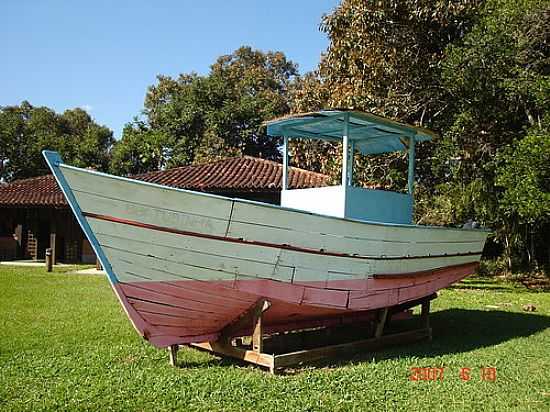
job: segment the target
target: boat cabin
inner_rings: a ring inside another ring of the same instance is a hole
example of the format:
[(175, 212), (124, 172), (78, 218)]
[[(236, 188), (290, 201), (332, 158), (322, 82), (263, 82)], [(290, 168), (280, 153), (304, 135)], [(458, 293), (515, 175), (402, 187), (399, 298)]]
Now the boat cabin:
[[(365, 112), (337, 110), (323, 111), (293, 115), (267, 122), (267, 135), (283, 137), (283, 177), (281, 199), (281, 206), (332, 216), (378, 222), (402, 224), (411, 224), (413, 215), (415, 143), (429, 140), (436, 135), (429, 130), (400, 123)], [(288, 143), (291, 138), (319, 139), (334, 142), (342, 141), (343, 149), (341, 184), (336, 186), (289, 190), (288, 185)], [(408, 192), (404, 193), (370, 189), (353, 186), (353, 160), (356, 150), (366, 155), (403, 151), (408, 152)]]

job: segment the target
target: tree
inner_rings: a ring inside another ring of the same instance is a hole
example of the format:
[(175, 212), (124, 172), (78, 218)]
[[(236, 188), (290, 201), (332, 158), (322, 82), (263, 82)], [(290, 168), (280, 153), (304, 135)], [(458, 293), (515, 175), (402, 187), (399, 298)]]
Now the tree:
[[(550, 129), (546, 125), (544, 129), (535, 125), (526, 136), (520, 139), (511, 146), (504, 148), (500, 153), (500, 163), (497, 167), (496, 183), (503, 191), (499, 204), (500, 211), (508, 221), (515, 222), (520, 233), (526, 233), (525, 237), (520, 238), (526, 252), (528, 264), (537, 263), (535, 243), (547, 244), (546, 251), (550, 257)], [(547, 120), (545, 124), (550, 125)]]
[[(506, 168), (499, 170), (499, 162), (503, 159), (510, 166), (509, 147), (515, 146), (518, 151), (522, 146), (517, 143), (536, 130), (547, 130), (550, 104), (550, 6), (548, 2), (535, 0), (493, 0), (486, 3), (477, 23), (461, 42), (450, 46), (442, 63), (442, 86), (447, 94), (448, 105), (442, 114), (445, 121), (441, 122), (443, 133), (433, 157), (433, 172), (438, 182), (436, 196), (449, 199), (442, 203), (453, 205), (452, 210), (444, 211), (450, 223), (458, 223), (473, 218), (494, 229), (496, 241), (503, 245), (509, 262), (515, 257), (522, 258), (527, 236), (520, 223), (510, 218), (510, 204), (520, 208), (521, 202), (509, 203), (510, 193), (519, 193), (506, 186), (514, 181), (501, 178), (501, 184), (496, 184), (499, 172), (506, 174)], [(518, 209), (515, 216), (521, 216)]]
[[(319, 66), (319, 70), (296, 84), (297, 90), (293, 91), (293, 111), (316, 110), (321, 106), (364, 110), (440, 131), (441, 139), (418, 147), (416, 169), (418, 185), (415, 212), (420, 223), (458, 225), (472, 218), (495, 230), (495, 241), (503, 246), (509, 262), (523, 259), (525, 246), (534, 239), (542, 245), (548, 231), (542, 199), (547, 187), (539, 183), (547, 176), (543, 174), (529, 190), (518, 189), (534, 171), (512, 161), (514, 155), (526, 162), (529, 156), (544, 162), (546, 145), (535, 145), (534, 138), (540, 143), (542, 130), (548, 130), (550, 99), (550, 4), (543, 0), (458, 0), (446, 2), (410, 1), (343, 0), (333, 13), (324, 17), (320, 28), (329, 36), (330, 45)], [(405, 155), (397, 154), (355, 158), (357, 184), (374, 182), (393, 190), (403, 189), (405, 182)], [(298, 142), (300, 155), (295, 157), (299, 165), (314, 164), (337, 178), (339, 163), (330, 160), (338, 157), (341, 150), (333, 145)], [(310, 159), (310, 154), (322, 154), (324, 159), (316, 163)], [(537, 153), (524, 154), (529, 145), (539, 148)], [(526, 209), (539, 214), (527, 218)], [(514, 168), (521, 172), (513, 176)]]
[(330, 94), (328, 103), (332, 107), (343, 107), (375, 112), (380, 115), (421, 124), (432, 123), (443, 105), (439, 88), (440, 63), (446, 47), (463, 36), (472, 25), (480, 0), (458, 0), (443, 2), (404, 0), (377, 1), (373, 0), (343, 0), (333, 13), (323, 18), (321, 29), (329, 36), (330, 45), (320, 64), (320, 73)]
[(112, 152), (112, 157), (110, 167), (112, 173), (120, 175), (130, 175), (143, 173), (154, 170), (160, 170), (166, 168), (166, 159), (171, 158), (171, 152), (173, 145), (173, 140), (162, 131), (154, 130), (149, 128), (142, 122), (135, 120), (134, 123), (127, 124), (124, 128), (121, 140), (115, 143)]
[[(343, 0), (333, 13), (324, 17), (320, 29), (328, 35), (330, 42), (327, 52), (322, 58), (319, 67), (319, 82), (305, 81), (303, 91), (294, 93), (297, 108), (309, 110), (318, 108), (321, 101), (324, 107), (357, 109), (367, 111), (406, 122), (436, 128), (438, 117), (446, 103), (443, 98), (440, 84), (441, 60), (447, 45), (463, 37), (475, 20), (475, 15), (481, 0), (458, 0), (447, 2), (439, 2), (408, 0), (403, 1)], [(376, 183), (388, 189), (403, 190), (406, 184), (406, 157), (404, 152), (378, 156), (357, 156), (356, 162), (358, 173), (354, 176), (358, 185)], [(421, 181), (430, 180), (429, 163), (422, 161), (430, 156), (432, 148), (428, 145), (420, 145), (417, 154), (417, 175)], [(339, 165), (330, 163), (320, 171), (337, 176)], [(342, 150), (324, 145), (327, 149), (326, 158), (333, 158)], [(299, 148), (315, 152), (324, 149), (313, 144), (308, 144)]]
[(86, 167), (92, 167), (99, 170), (106, 170), (109, 162), (109, 151), (114, 140), (111, 132), (108, 128), (96, 124), (90, 116), (83, 110), (78, 108), (66, 111), (61, 115), (46, 107), (35, 107), (25, 101), (18, 106), (10, 106), (0, 107), (0, 179), (7, 181), (49, 173), (41, 154), (41, 150), (48, 149), (59, 151), (65, 160), (77, 166)]
[[(144, 141), (150, 141), (150, 132), (161, 137), (165, 147), (160, 153), (162, 161), (141, 163), (147, 168), (170, 167), (235, 155), (249, 155), (272, 159), (279, 159), (278, 141), (267, 136), (262, 122), (289, 113), (289, 88), (292, 81), (297, 75), (297, 67), (280, 52), (263, 52), (246, 47), (241, 47), (231, 54), (219, 57), (210, 68), (210, 72), (205, 77), (194, 73), (180, 75), (175, 79), (168, 76), (158, 76), (157, 83), (149, 88), (145, 99), (144, 120), (139, 126), (135, 124), (125, 130), (129, 137), (123, 136), (121, 145), (117, 145), (114, 155), (117, 159), (117, 173), (132, 172), (131, 164), (135, 164), (130, 158), (130, 152), (123, 149), (124, 141), (139, 140), (138, 135), (143, 134)], [(147, 150), (145, 146), (134, 145), (132, 155), (134, 159), (140, 148)], [(147, 156), (141, 152), (138, 157)]]

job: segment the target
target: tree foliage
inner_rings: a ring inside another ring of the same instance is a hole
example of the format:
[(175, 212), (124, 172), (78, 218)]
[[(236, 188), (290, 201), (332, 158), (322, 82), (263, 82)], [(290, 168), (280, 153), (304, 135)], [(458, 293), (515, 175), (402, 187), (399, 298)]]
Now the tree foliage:
[[(346, 108), (368, 111), (407, 122), (436, 127), (438, 118), (446, 104), (441, 85), (441, 60), (447, 46), (461, 38), (473, 24), (480, 0), (460, 0), (442, 2), (407, 0), (403, 1), (343, 0), (333, 13), (322, 18), (321, 30), (329, 36), (330, 45), (319, 66), (319, 82), (305, 82), (306, 91), (296, 94), (298, 103), (294, 107), (300, 110), (319, 107)], [(356, 156), (357, 173), (355, 177), (357, 184), (375, 184), (394, 190), (404, 189), (406, 182), (406, 156), (400, 152), (386, 155), (365, 157)], [(327, 158), (338, 158), (342, 148), (301, 142), (298, 151), (304, 153), (296, 160), (299, 165), (308, 165), (301, 159), (327, 149)], [(430, 179), (429, 165), (420, 161), (417, 168), (417, 174), (421, 180)], [(320, 171), (336, 176), (340, 165), (336, 162), (323, 164)], [(418, 158), (422, 160), (430, 156), (432, 147), (422, 144), (418, 149)]]
[[(510, 219), (510, 195), (519, 193), (507, 185), (514, 182), (498, 175), (509, 175), (511, 161), (509, 147), (513, 146), (521, 154), (525, 143), (521, 143), (526, 136), (531, 136), (524, 142), (532, 142), (535, 136), (543, 136), (548, 127), (550, 103), (550, 3), (536, 0), (513, 1), (509, 0), (493, 0), (486, 3), (478, 22), (459, 44), (449, 46), (443, 63), (442, 80), (449, 104), (444, 114), (446, 120), (442, 127), (442, 138), (433, 157), (433, 170), (435, 178), (441, 183), (436, 187), (436, 195), (449, 198), (454, 207), (449, 216), (451, 222), (463, 221), (468, 218), (474, 218), (495, 229), (496, 241), (503, 245), (510, 262), (513, 254), (521, 260), (524, 256), (527, 232), (518, 220)], [(539, 190), (526, 190), (523, 195), (532, 199), (526, 203), (537, 203)], [(507, 166), (498, 167), (502, 158)], [(519, 156), (518, 161), (527, 160), (526, 156)], [(521, 207), (516, 201), (515, 207)]]
[(44, 174), (48, 172), (40, 151), (46, 149), (57, 150), (69, 163), (82, 167), (92, 167), (99, 170), (107, 170), (109, 161), (109, 151), (114, 141), (111, 130), (98, 124), (83, 110), (79, 108), (67, 110), (61, 115), (46, 107), (35, 107), (25, 101), (18, 106), (8, 106), (0, 107), (0, 179), (7, 181)]
[(513, 145), (501, 151), (501, 158), (502, 162), (497, 169), (497, 176), (496, 183), (503, 191), (499, 206), (505, 215), (512, 219), (516, 219), (523, 224), (541, 225), (550, 222), (550, 130), (537, 127)]
[[(266, 120), (289, 113), (289, 87), (297, 72), (297, 67), (280, 52), (263, 52), (247, 47), (241, 47), (231, 54), (219, 57), (211, 67), (208, 75), (182, 74), (175, 78), (159, 75), (157, 84), (150, 87), (146, 96), (144, 113), (146, 121), (126, 128), (120, 145), (115, 148), (114, 156), (117, 160), (115, 171), (120, 173), (186, 164), (234, 155), (251, 155), (271, 159), (280, 159), (277, 140), (268, 137), (262, 123)], [(128, 142), (133, 142), (135, 149), (140, 135), (154, 147), (153, 151), (162, 157), (159, 161), (146, 161), (124, 148)]]
[(171, 158), (173, 144), (173, 140), (167, 134), (162, 131), (152, 129), (148, 127), (142, 122), (137, 120), (124, 126), (122, 140), (115, 143), (112, 153), (112, 157), (110, 167), (111, 172), (121, 175), (129, 175), (144, 173), (153, 170), (159, 170), (164, 169), (167, 165), (167, 159)]
[[(420, 145), (417, 155), (416, 171), (418, 184), (416, 213), (418, 222), (455, 225), (474, 219), (495, 230), (495, 242), (502, 244), (509, 259), (524, 260), (528, 237), (542, 241), (548, 214), (545, 204), (548, 192), (544, 163), (547, 157), (545, 141), (547, 135), (550, 103), (550, 4), (543, 0), (458, 0), (443, 2), (407, 0), (401, 1), (343, 0), (333, 13), (324, 17), (321, 28), (329, 37), (330, 45), (319, 66), (319, 70), (304, 77), (293, 92), (293, 110), (300, 111), (324, 107), (361, 109), (440, 131), (441, 138), (431, 143)], [(406, 172), (404, 153), (380, 156), (356, 156), (356, 184), (375, 183), (389, 189), (404, 189)], [(293, 160), (301, 166), (315, 166), (338, 179), (340, 147), (321, 143), (296, 142)], [(310, 158), (323, 154), (324, 160), (314, 162)], [(537, 159), (531, 164), (527, 163), (529, 158)]]
[(329, 36), (330, 46), (320, 65), (320, 72), (326, 86), (330, 91), (329, 106), (352, 108), (375, 112), (381, 115), (422, 124), (436, 116), (443, 104), (438, 85), (441, 59), (447, 45), (461, 38), (471, 25), (480, 0), (458, 0), (441, 2), (410, 0), (377, 1), (373, 0), (343, 0), (339, 7), (331, 14), (324, 17), (321, 28)]

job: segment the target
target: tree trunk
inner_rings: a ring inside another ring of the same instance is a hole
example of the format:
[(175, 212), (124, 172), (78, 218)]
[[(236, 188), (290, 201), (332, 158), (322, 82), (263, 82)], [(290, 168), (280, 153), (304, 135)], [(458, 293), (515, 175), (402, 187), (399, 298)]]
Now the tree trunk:
[(505, 254), (507, 263), (508, 271), (511, 272), (512, 270), (512, 266), (511, 251), (509, 235), (507, 233), (504, 238), (505, 242)]

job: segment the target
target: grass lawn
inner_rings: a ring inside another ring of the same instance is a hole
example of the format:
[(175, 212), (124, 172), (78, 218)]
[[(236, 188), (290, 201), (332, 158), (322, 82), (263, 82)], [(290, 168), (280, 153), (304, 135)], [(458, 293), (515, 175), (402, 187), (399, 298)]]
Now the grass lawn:
[[(309, 367), (281, 376), (271, 376), (258, 369), (190, 349), (180, 350), (180, 368), (169, 367), (167, 352), (153, 348), (136, 334), (119, 305), (105, 278), (97, 276), (71, 275), (60, 271), (48, 275), (42, 268), (22, 268), (0, 266), (0, 410), (25, 410), (198, 410), (203, 411), (226, 410), (308, 410), (408, 410), (550, 410), (550, 293), (534, 292), (517, 285), (484, 278), (472, 278), (440, 293), (440, 297), (433, 302), (432, 324), (434, 340)], [(409, 381), (413, 367), (445, 367), (442, 381)], [(496, 381), (481, 381), (481, 367), (496, 367)], [(462, 367), (471, 368), (471, 380), (460, 380), (459, 373)], [(536, 312), (524, 312), (521, 307), (526, 304), (535, 304)]]

